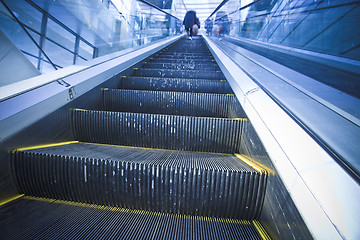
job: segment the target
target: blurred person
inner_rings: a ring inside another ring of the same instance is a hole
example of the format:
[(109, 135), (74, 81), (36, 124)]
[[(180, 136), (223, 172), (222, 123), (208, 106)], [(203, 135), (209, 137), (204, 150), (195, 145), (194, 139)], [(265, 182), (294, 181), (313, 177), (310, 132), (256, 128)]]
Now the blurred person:
[(190, 40), (191, 38), (192, 40), (192, 36), (196, 36), (200, 27), (200, 23), (198, 18), (196, 16), (196, 12), (192, 10), (191, 10), (186, 13), (186, 14), (183, 21), (183, 25), (185, 26), (185, 30), (187, 31), (187, 34)]
[(231, 23), (227, 15), (224, 11), (219, 11), (216, 15), (215, 21), (215, 25), (217, 25), (217, 36), (222, 37), (220, 36), (227, 35), (230, 33), (230, 25)]
[(206, 33), (207, 35), (211, 35), (213, 30), (213, 22), (212, 20), (208, 18), (207, 20), (206, 18), (205, 25)]

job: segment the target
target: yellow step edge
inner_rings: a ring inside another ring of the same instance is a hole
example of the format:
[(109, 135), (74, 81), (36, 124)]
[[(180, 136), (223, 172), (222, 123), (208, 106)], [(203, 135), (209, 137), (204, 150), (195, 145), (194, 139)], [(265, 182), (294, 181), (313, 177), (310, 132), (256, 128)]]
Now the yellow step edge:
[(252, 222), (258, 232), (263, 240), (271, 240), (270, 236), (267, 233), (261, 223), (257, 220), (253, 220)]
[(69, 142), (64, 142), (48, 144), (39, 145), (26, 147), (20, 148), (15, 149), (14, 151), (20, 151), (31, 150), (35, 149), (51, 147), (65, 145), (76, 143), (80, 142), (78, 141), (67, 141)]
[(226, 96), (234, 96), (234, 94), (226, 94)]
[(102, 91), (108, 91), (110, 89), (108, 88), (101, 88)]
[(4, 200), (0, 202), (0, 206), (2, 206), (15, 200), (20, 198), (24, 196), (24, 194), (20, 194), (22, 195), (17, 195), (8, 199)]
[(231, 118), (233, 120), (242, 121), (246, 121), (249, 119), (245, 118)]
[(267, 174), (267, 171), (261, 167), (259, 165), (256, 161), (248, 159), (248, 158), (241, 154), (235, 153), (234, 155), (239, 159), (249, 165), (261, 174)]
[(86, 109), (74, 108), (74, 109), (71, 110), (75, 111), (88, 111)]
[(247, 156), (242, 154), (241, 156), (243, 156), (241, 157), (255, 164), (260, 168), (262, 169), (269, 175), (275, 176), (275, 171), (272, 169), (262, 164), (257, 161), (252, 159)]
[(29, 196), (20, 196), (25, 199), (32, 200), (50, 202), (56, 204), (63, 204), (75, 206), (91, 208), (116, 212), (129, 212), (134, 214), (143, 215), (151, 215), (163, 217), (169, 217), (178, 218), (191, 219), (199, 221), (220, 222), (224, 222), (234, 224), (238, 224), (251, 225), (251, 221), (243, 220), (224, 218), (220, 218), (204, 216), (196, 216), (181, 214), (177, 214), (161, 212), (154, 212), (146, 210), (133, 209), (125, 208), (110, 206), (106, 206), (94, 204), (76, 202), (65, 200), (60, 200)]

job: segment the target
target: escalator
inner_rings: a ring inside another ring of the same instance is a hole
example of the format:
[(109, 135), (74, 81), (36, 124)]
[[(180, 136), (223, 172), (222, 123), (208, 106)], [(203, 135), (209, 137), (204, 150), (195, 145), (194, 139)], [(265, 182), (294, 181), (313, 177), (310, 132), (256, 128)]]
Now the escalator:
[(258, 220), (263, 206), (267, 182), (267, 171), (240, 153), (241, 137), (246, 116), (226, 80), (206, 46), (202, 38), (198, 37), (192, 40), (182, 39), (143, 61), (141, 66), (118, 79), (118, 88), (98, 88), (102, 93), (101, 104), (89, 109), (77, 108), (67, 109), (74, 139), (67, 142), (15, 149), (12, 153), (11, 170), (20, 196), (10, 202), (0, 206), (1, 224), (0, 236), (6, 239), (205, 239), (269, 239), (268, 235)]

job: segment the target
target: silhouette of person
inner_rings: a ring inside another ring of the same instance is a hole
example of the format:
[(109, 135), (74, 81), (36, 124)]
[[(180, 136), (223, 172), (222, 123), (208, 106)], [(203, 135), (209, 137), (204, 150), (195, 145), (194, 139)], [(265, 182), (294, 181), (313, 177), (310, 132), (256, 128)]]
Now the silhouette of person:
[(208, 18), (207, 20), (206, 18), (205, 25), (206, 33), (209, 35), (211, 35), (213, 28), (213, 22), (212, 20)]
[(196, 34), (192, 31), (196, 29), (193, 29), (194, 25), (197, 25), (197, 29), (201, 28), (200, 27), (200, 23), (199, 20), (196, 16), (196, 12), (192, 10), (191, 10), (186, 13), (186, 14), (183, 21), (183, 25), (185, 26), (185, 29), (187, 32), (189, 39), (192, 39), (192, 36), (197, 35), (197, 32), (195, 31)]

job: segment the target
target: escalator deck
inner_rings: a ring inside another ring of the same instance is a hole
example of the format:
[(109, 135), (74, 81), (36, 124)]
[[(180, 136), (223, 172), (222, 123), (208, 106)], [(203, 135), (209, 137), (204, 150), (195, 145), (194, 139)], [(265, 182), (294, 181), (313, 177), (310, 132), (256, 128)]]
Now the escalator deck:
[(140, 68), (134, 68), (132, 75), (119, 77), (119, 89), (102, 89), (102, 109), (71, 109), (70, 120), (75, 141), (22, 148), (12, 151), (12, 174), (18, 190), (22, 197), (0, 207), (1, 238), (10, 239), (207, 239), (268, 239), (259, 221), (266, 190), (267, 172), (254, 163), (239, 157), (241, 138), (244, 123), (247, 119), (224, 76), (200, 36), (192, 40), (182, 39), (144, 61)]

